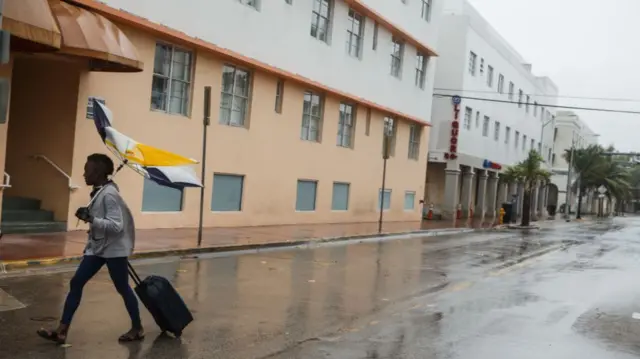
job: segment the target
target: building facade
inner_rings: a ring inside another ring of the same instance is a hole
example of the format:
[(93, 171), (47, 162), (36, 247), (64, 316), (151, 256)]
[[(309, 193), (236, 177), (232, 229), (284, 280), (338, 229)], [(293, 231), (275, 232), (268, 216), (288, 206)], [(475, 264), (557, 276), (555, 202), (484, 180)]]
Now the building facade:
[[(554, 150), (552, 158), (552, 172), (553, 174), (549, 191), (549, 205), (559, 208), (567, 203), (567, 192), (569, 168), (569, 164), (565, 157), (565, 153), (572, 148), (584, 148), (598, 144), (598, 137), (578, 115), (571, 111), (558, 111), (556, 115), (555, 127), (553, 136), (554, 142)], [(586, 193), (583, 198), (584, 199), (582, 209), (585, 212), (595, 211), (596, 199), (597, 194), (593, 193)], [(571, 205), (572, 211), (575, 211), (578, 201), (578, 197), (574, 195), (569, 197)], [(570, 184), (572, 187), (578, 177), (575, 173), (572, 175)]]
[[(4, 29), (12, 32), (11, 62), (0, 67), (1, 75), (11, 80), (10, 108), (0, 128), (0, 166), (5, 174), (3, 224), (5, 230), (77, 229), (74, 211), (88, 201), (89, 190), (83, 183), (83, 166), (88, 154), (107, 151), (95, 131), (90, 104), (93, 97), (105, 102), (114, 114), (114, 128), (136, 140), (192, 158), (202, 158), (204, 87), (212, 87), (211, 112), (204, 179), (204, 226), (236, 226), (377, 221), (381, 205), (388, 221), (419, 220), (424, 189), (438, 23), (441, 10), (439, 1), (333, 0), (193, 0), (189, 6), (170, 0), (106, 0), (30, 1), (27, 7), (23, 1), (5, 1)], [(131, 171), (123, 170), (116, 178), (140, 228), (194, 227), (199, 224), (200, 190), (179, 190), (158, 186)], [(391, 137), (385, 192), (381, 192), (383, 132), (386, 127)], [(21, 26), (36, 30), (20, 33)]]
[[(552, 156), (553, 108), (546, 106), (555, 105), (558, 90), (550, 78), (534, 76), (530, 65), (493, 29), (469, 3), (463, 0), (447, 0), (444, 6), (438, 45), (440, 60), (436, 71), (431, 136), (429, 147), (426, 202), (432, 204), (445, 217), (456, 217), (459, 209), (463, 218), (471, 216), (482, 217), (486, 214), (493, 216), (497, 208), (513, 194), (522, 193), (522, 184), (499, 184), (499, 174), (502, 169), (526, 158), (530, 150), (537, 150), (548, 162)], [(543, 209), (543, 191), (536, 191), (536, 209)], [(459, 103), (452, 102), (456, 95)]]

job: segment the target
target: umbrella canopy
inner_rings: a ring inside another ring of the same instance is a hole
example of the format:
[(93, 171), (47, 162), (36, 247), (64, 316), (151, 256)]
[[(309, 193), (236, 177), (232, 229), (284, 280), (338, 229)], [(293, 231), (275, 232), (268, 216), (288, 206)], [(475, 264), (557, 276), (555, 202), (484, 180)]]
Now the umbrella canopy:
[(189, 187), (203, 187), (192, 168), (186, 165), (199, 164), (197, 160), (189, 158), (164, 150), (140, 143), (121, 133), (112, 127), (113, 115), (110, 109), (94, 98), (93, 102), (94, 116), (94, 122), (98, 133), (109, 150), (128, 166), (144, 176), (163, 186), (178, 188)]

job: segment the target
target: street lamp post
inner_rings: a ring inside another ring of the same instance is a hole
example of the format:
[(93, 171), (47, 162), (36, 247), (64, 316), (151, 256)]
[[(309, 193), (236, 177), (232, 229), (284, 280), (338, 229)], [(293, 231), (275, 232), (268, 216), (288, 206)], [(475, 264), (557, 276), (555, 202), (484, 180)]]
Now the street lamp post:
[(383, 137), (383, 162), (382, 181), (380, 193), (380, 205), (379, 209), (378, 234), (382, 233), (383, 216), (384, 212), (386, 177), (387, 161), (390, 155), (391, 141), (393, 132), (394, 124), (393, 120), (388, 121), (390, 122), (385, 122)]

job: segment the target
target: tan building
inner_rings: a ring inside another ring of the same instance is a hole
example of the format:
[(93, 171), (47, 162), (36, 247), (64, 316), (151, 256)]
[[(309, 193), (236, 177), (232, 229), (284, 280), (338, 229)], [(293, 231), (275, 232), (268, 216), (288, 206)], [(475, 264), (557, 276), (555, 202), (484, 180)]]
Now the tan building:
[[(426, 171), (431, 91), (423, 82), (431, 83), (432, 70), (425, 65), (414, 66), (409, 51), (436, 54), (361, 1), (351, 1), (367, 28), (375, 24), (377, 41), (384, 40), (383, 30), (388, 32), (392, 51), (380, 57), (392, 61), (394, 50), (403, 59), (406, 87), (429, 104), (423, 114), (420, 108), (397, 108), (398, 98), (386, 102), (323, 82), (319, 78), (266, 62), (161, 24), (150, 16), (92, 1), (5, 0), (3, 29), (12, 32), (11, 63), (0, 66), (0, 75), (10, 79), (9, 110), (0, 123), (0, 167), (6, 175), (0, 198), (3, 203), (2, 224), (4, 232), (68, 230), (80, 229), (73, 215), (77, 207), (87, 204), (89, 191), (82, 178), (85, 158), (93, 152), (107, 152), (95, 129), (89, 104), (94, 96), (104, 101), (114, 114), (114, 128), (136, 140), (192, 158), (202, 158), (204, 88), (211, 85), (211, 123), (208, 134), (204, 196), (204, 226), (244, 226), (305, 223), (372, 222), (378, 219), (380, 196), (384, 198), (385, 218), (389, 221), (420, 220)], [(134, 214), (138, 228), (196, 227), (199, 221), (200, 191), (196, 189), (177, 190), (158, 186), (126, 168), (115, 179)], [(387, 163), (387, 192), (381, 196), (383, 129), (386, 123), (393, 122), (392, 156)], [(363, 32), (360, 47), (369, 47), (372, 33)], [(335, 29), (333, 47), (343, 48)], [(336, 13), (346, 4), (336, 1), (331, 8)], [(388, 60), (379, 71), (389, 77)], [(393, 49), (396, 42), (402, 43), (402, 50)], [(366, 57), (369, 49), (361, 51), (359, 56)]]

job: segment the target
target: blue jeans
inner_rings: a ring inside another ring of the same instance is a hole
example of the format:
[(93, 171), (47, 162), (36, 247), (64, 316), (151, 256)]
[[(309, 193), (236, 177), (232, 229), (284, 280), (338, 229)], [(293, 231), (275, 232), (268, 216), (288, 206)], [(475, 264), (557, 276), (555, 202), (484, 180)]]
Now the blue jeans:
[(126, 257), (114, 258), (104, 258), (96, 256), (84, 256), (84, 257), (70, 283), (70, 290), (66, 299), (62, 317), (61, 324), (70, 325), (73, 317), (81, 301), (83, 289), (87, 282), (106, 264), (112, 281), (117, 290), (122, 297), (132, 323), (132, 328), (137, 329), (142, 329), (139, 310), (138, 301), (132, 289), (129, 285), (128, 268), (128, 260)]

